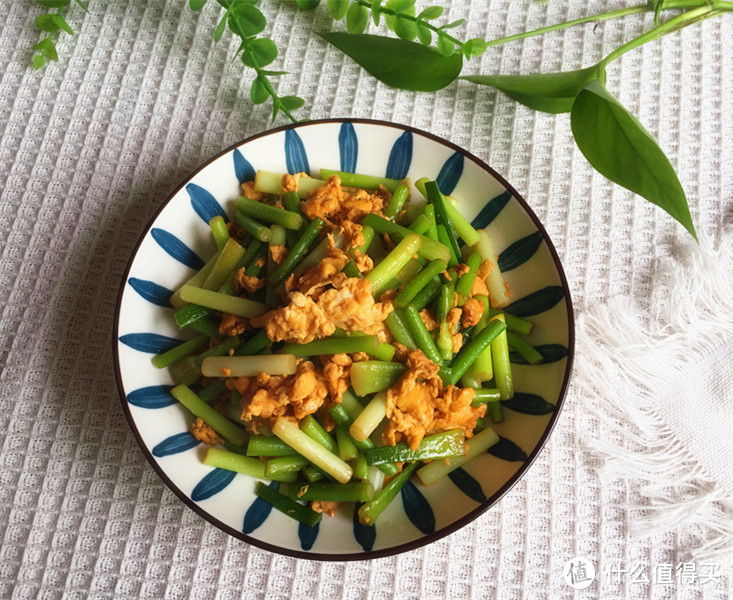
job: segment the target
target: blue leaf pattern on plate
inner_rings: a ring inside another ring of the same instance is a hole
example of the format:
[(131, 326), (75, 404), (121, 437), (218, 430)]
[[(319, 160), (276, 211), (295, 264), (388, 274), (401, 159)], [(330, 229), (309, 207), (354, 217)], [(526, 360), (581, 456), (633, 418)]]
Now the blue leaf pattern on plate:
[(202, 478), (200, 482), (196, 485), (191, 493), (191, 499), (196, 502), (205, 500), (219, 493), (229, 485), (236, 475), (235, 472), (222, 469), (216, 468)]
[(169, 385), (157, 385), (140, 388), (129, 393), (126, 397), (127, 401), (132, 405), (137, 407), (149, 409), (157, 409), (171, 406), (177, 402), (175, 398), (169, 393), (173, 386)]
[[(543, 358), (542, 364), (545, 364), (561, 360), (567, 357), (569, 353), (569, 349), (565, 346), (561, 344), (539, 344), (534, 346)], [(510, 349), (510, 362), (517, 364), (528, 364), (524, 358), (516, 352)]]
[(194, 210), (207, 225), (211, 219), (217, 216), (221, 216), (225, 221), (229, 221), (226, 213), (214, 196), (206, 189), (196, 184), (190, 183), (185, 188), (189, 195), (192, 206)]
[(173, 292), (170, 290), (152, 281), (140, 279), (133, 277), (129, 277), (128, 283), (142, 298), (156, 305), (164, 307), (171, 307), (169, 299)]
[(503, 460), (511, 462), (521, 462), (526, 461), (528, 457), (527, 453), (523, 450), (513, 441), (507, 438), (499, 436), (499, 442), (490, 447), (487, 451), (491, 455)]
[(517, 412), (529, 415), (543, 415), (550, 414), (554, 411), (555, 406), (540, 396), (532, 393), (515, 392), (514, 396), (510, 399), (500, 401), (503, 406)]
[(186, 451), (200, 444), (201, 443), (188, 432), (181, 432), (170, 436), (155, 446), (151, 451), (154, 456), (159, 458), (175, 454)]
[(358, 510), (360, 505), (356, 504), (354, 508), (353, 519), (353, 533), (356, 540), (361, 546), (364, 551), (368, 552), (372, 550), (376, 537), (376, 525), (372, 526), (365, 525), (360, 522), (358, 516)]
[(295, 174), (301, 172), (310, 173), (310, 169), (306, 152), (302, 140), (295, 130), (289, 129), (285, 131), (285, 144), (286, 164), (287, 170), (289, 174)]
[(394, 143), (390, 153), (385, 175), (387, 178), (398, 179), (402, 179), (406, 177), (412, 160), (413, 146), (413, 139), (412, 132), (406, 131)]
[(543, 241), (543, 237), (541, 231), (537, 231), (520, 239), (509, 245), (498, 257), (498, 265), (501, 272), (506, 272), (523, 264), (529, 260), (535, 253)]
[(482, 229), (487, 227), (498, 215), (512, 198), (512, 194), (507, 190), (491, 200), (484, 206), (473, 220), (471, 224), (475, 229)]
[(319, 523), (312, 527), (303, 523), (299, 523), (298, 530), (298, 535), (300, 540), (301, 548), (306, 551), (311, 549), (317, 538), (319, 531), (320, 523)]
[(453, 471), (448, 474), (449, 479), (466, 495), (477, 502), (485, 502), (487, 499), (483, 491), (481, 486), (477, 480), (467, 473), (464, 469), (459, 467), (459, 468)]
[(464, 161), (464, 155), (456, 151), (443, 165), (436, 179), (437, 186), (443, 194), (448, 195), (452, 193), (461, 177), (463, 171)]
[(435, 532), (435, 517), (431, 506), (425, 497), (410, 480), (401, 489), (401, 495), (404, 509), (406, 514), (412, 523), (424, 534), (429, 534)]
[(339, 133), (338, 139), (340, 155), (340, 170), (345, 172), (355, 173), (358, 154), (358, 140), (353, 125), (347, 122), (342, 124)]
[[(246, 534), (252, 533), (263, 524), (272, 511), (273, 506), (260, 497), (256, 497), (245, 513), (243, 521), (242, 532)], [(279, 489), (279, 482), (272, 482), (268, 485), (276, 490)]]
[(159, 354), (168, 350), (180, 344), (183, 340), (152, 333), (133, 333), (120, 336), (119, 341), (128, 346), (138, 351), (153, 354)]
[(519, 317), (527, 317), (539, 314), (554, 307), (559, 302), (563, 299), (565, 294), (564, 289), (560, 286), (547, 286), (517, 300), (505, 308), (504, 311), (512, 315)]
[(256, 172), (254, 168), (238, 149), (233, 150), (233, 159), (235, 174), (240, 184), (245, 182), (254, 180)]
[(171, 233), (159, 228), (152, 228), (150, 234), (163, 250), (173, 258), (185, 265), (195, 270), (199, 270), (204, 266), (204, 262), (198, 255), (179, 239)]

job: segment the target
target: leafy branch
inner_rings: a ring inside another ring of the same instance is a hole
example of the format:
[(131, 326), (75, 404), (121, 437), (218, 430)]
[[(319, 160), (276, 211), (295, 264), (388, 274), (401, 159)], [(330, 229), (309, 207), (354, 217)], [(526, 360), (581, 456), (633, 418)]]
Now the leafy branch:
[[(294, 0), (298, 9), (311, 12), (322, 4), (335, 21), (345, 20), (346, 30), (321, 33), (321, 37), (346, 54), (377, 79), (390, 86), (413, 91), (438, 91), (458, 79), (498, 89), (529, 108), (550, 113), (570, 113), (572, 134), (580, 150), (595, 169), (612, 181), (640, 195), (666, 211), (696, 237), (685, 193), (669, 160), (649, 133), (606, 89), (606, 70), (609, 64), (631, 50), (699, 22), (733, 11), (733, 0), (650, 0), (646, 3), (580, 18), (492, 40), (477, 38), (461, 41), (450, 32), (464, 23), (463, 18), (441, 25), (436, 24), (445, 12), (442, 6), (429, 6), (417, 12), (414, 0)], [(654, 28), (625, 43), (591, 66), (570, 71), (524, 75), (476, 75), (460, 77), (465, 61), (483, 55), (489, 48), (589, 23), (627, 17), (650, 12), (654, 13)], [(273, 120), (282, 112), (292, 123), (299, 120), (292, 114), (305, 103), (299, 96), (278, 96), (271, 79), (288, 73), (267, 68), (280, 54), (274, 41), (262, 35), (268, 21), (257, 5), (260, 0), (215, 0), (225, 10), (213, 34), (215, 41), (221, 40), (227, 30), (240, 41), (236, 56), (244, 66), (254, 71), (250, 92), (251, 101), (256, 105), (272, 100)], [(35, 0), (38, 4), (57, 11), (41, 15), (36, 20), (37, 27), (47, 34), (34, 48), (33, 66), (39, 69), (49, 60), (58, 60), (53, 38), (58, 31), (73, 33), (61, 14), (71, 0)], [(367, 34), (370, 21), (377, 27), (383, 25), (397, 37)], [(192, 11), (202, 11), (208, 0), (187, 0)], [(675, 11), (676, 15), (665, 21), (661, 18), (667, 11)], [(81, 0), (75, 1), (86, 10)]]
[[(63, 16), (63, 9), (67, 8), (71, 0), (36, 0), (37, 4), (48, 9), (56, 9), (55, 12), (49, 12), (43, 13), (36, 17), (35, 22), (36, 27), (46, 34), (33, 48), (35, 52), (32, 59), (32, 64), (35, 69), (41, 69), (46, 63), (47, 59), (55, 61), (58, 60), (58, 55), (54, 40), (54, 35), (61, 31), (71, 35), (75, 34), (72, 29)], [(75, 0), (78, 5), (88, 12), (87, 8), (81, 0)]]

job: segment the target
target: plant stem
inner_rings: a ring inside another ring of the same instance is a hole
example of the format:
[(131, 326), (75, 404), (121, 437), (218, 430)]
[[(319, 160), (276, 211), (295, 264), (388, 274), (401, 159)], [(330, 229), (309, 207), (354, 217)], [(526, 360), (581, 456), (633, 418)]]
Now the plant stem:
[[(509, 42), (516, 41), (591, 22), (596, 22), (653, 11), (654, 7), (649, 4), (644, 4), (580, 18), (526, 32), (487, 41), (487, 47), (498, 46)], [(717, 16), (721, 13), (733, 10), (733, 3), (725, 0), (666, 0), (660, 10), (674, 10), (698, 8), (703, 10), (704, 15), (702, 19)], [(686, 17), (683, 27), (698, 21), (701, 17), (692, 18)], [(655, 31), (666, 26), (677, 17), (653, 30)], [(639, 44), (649, 41), (655, 38), (647, 39)]]
[(637, 6), (629, 7), (595, 15), (580, 18), (557, 24), (544, 27), (530, 31), (512, 35), (487, 41), (487, 47), (495, 46), (514, 41), (525, 39), (531, 37), (545, 34), (574, 26), (591, 22), (598, 22), (624, 16), (649, 12), (650, 8), (648, 4)]
[(704, 19), (719, 15), (726, 10), (733, 8), (733, 3), (724, 2), (732, 8), (722, 9), (715, 9), (709, 4), (698, 7), (683, 13), (658, 26), (644, 34), (624, 44), (606, 56), (599, 64), (604, 67), (624, 54), (644, 44), (658, 39), (668, 34), (676, 31)]

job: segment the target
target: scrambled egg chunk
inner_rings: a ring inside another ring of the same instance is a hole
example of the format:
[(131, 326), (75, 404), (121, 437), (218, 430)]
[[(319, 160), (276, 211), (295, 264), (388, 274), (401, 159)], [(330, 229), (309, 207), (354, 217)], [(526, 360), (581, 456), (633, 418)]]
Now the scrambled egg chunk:
[(327, 239), (329, 243), (327, 256), (316, 265), (312, 267), (300, 275), (296, 280), (295, 276), (290, 277), (286, 284), (286, 288), (289, 292), (295, 290), (299, 291), (308, 296), (314, 297), (318, 295), (321, 289), (331, 284), (334, 278), (343, 268), (349, 260), (349, 255), (345, 252), (334, 245), (333, 237), (330, 234)]
[(328, 389), (313, 363), (309, 361), (300, 361), (295, 374), (286, 376), (271, 376), (261, 372), (255, 377), (236, 377), (227, 380), (227, 386), (239, 392), (241, 396), (240, 402), (242, 410), (240, 419), (256, 427), (258, 421), (273, 424), (278, 417), (282, 416), (292, 421), (297, 421), (317, 411), (323, 404), (328, 394)]
[(350, 368), (353, 361), (350, 355), (343, 353), (333, 355), (326, 360), (323, 365), (323, 376), (326, 382), (331, 400), (332, 404), (337, 404), (341, 402), (343, 394), (348, 388), (350, 384)]
[(471, 326), (475, 326), (480, 320), (483, 315), (486, 306), (480, 301), (470, 296), (465, 302), (463, 306), (463, 311), (461, 319), (461, 324), (464, 329)]
[(221, 335), (226, 337), (238, 335), (249, 329), (249, 322), (247, 318), (231, 314), (232, 313), (222, 313), (222, 317), (219, 326), (219, 332)]
[(374, 194), (361, 189), (350, 191), (342, 188), (340, 177), (335, 175), (328, 178), (325, 184), (310, 194), (302, 204), (303, 213), (311, 220), (318, 216), (328, 223), (339, 225), (345, 221), (349, 221), (358, 223), (366, 214), (373, 213), (381, 214), (386, 198), (390, 193), (383, 189)]
[(349, 278), (339, 271), (329, 282), (331, 287), (321, 293), (316, 300), (300, 291), (294, 291), (289, 294), (289, 305), (270, 311), (261, 317), (251, 319), (252, 324), (257, 327), (264, 327), (270, 340), (304, 343), (332, 335), (337, 327), (350, 331), (358, 331), (371, 335), (378, 335), (383, 342), (388, 336), (384, 320), (393, 309), (391, 302), (375, 302), (371, 293), (371, 283), (365, 279)]
[(490, 260), (487, 259), (482, 262), (477, 271), (477, 275), (474, 281), (470, 294), (471, 297), (478, 295), (482, 295), (489, 296), (489, 291), (486, 282), (486, 278), (493, 267), (493, 265)]
[(209, 445), (213, 446), (219, 444), (221, 440), (215, 431), (200, 418), (198, 418), (191, 424), (191, 433), (195, 439)]
[(249, 276), (245, 274), (245, 268), (241, 267), (236, 273), (234, 281), (237, 289), (246, 291), (250, 294), (266, 286), (266, 279), (253, 276)]
[(387, 391), (387, 412), (388, 424), (383, 433), (383, 443), (391, 445), (404, 440), (412, 449), (416, 449), (424, 436), (452, 429), (462, 429), (467, 437), (471, 437), (477, 421), (485, 412), (487, 406), (474, 407), (470, 405), (474, 394), (473, 388), (460, 388), (450, 385), (444, 388), (441, 378), (438, 376), (439, 366), (431, 361), (419, 350), (413, 350), (408, 353), (406, 362), (408, 369), (394, 386)]
[(304, 344), (314, 340), (332, 335), (335, 331), (335, 324), (330, 321), (322, 308), (310, 297), (296, 291), (289, 295), (290, 302), (285, 306), (268, 312), (261, 317), (254, 318), (250, 321), (256, 327), (264, 327), (267, 335), (272, 341), (284, 341)]

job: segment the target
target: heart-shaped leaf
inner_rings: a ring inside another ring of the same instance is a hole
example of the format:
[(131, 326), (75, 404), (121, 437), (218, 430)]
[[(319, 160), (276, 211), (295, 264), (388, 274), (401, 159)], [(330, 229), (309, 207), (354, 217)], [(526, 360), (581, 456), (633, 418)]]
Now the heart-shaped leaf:
[(348, 9), (346, 17), (346, 23), (348, 32), (354, 34), (360, 34), (364, 32), (368, 26), (369, 14), (368, 10), (363, 6), (357, 3), (353, 3)]
[(35, 18), (35, 23), (36, 27), (42, 31), (50, 33), (53, 33), (59, 30), (59, 25), (55, 22), (53, 14), (42, 14)]
[(525, 75), (484, 75), (468, 76), (461, 78), (471, 82), (496, 88), (502, 91), (517, 101), (533, 109), (551, 113), (561, 113), (570, 112), (576, 97), (589, 81), (598, 80), (605, 82), (605, 69), (597, 65), (574, 71)]
[(207, 0), (189, 0), (189, 6), (192, 11), (197, 11), (201, 10), (206, 3)]
[(328, 32), (320, 35), (327, 41), (349, 56), (372, 75), (384, 83), (393, 87), (415, 91), (436, 91), (445, 87), (457, 78), (462, 68), (462, 56), (456, 53), (448, 57), (443, 56), (433, 49), (411, 41), (368, 34), (353, 34), (337, 32)]
[(73, 35), (73, 30), (63, 17), (59, 14), (55, 14), (53, 17), (53, 21), (58, 27), (60, 29), (70, 35)]
[(250, 90), (250, 97), (253, 104), (261, 104), (268, 100), (270, 96), (269, 92), (266, 86), (266, 82), (263, 78), (257, 77), (252, 82)]
[(338, 20), (342, 19), (346, 15), (349, 5), (349, 0), (327, 0), (327, 7), (333, 18)]
[(571, 116), (572, 133), (580, 150), (593, 167), (610, 180), (645, 198), (663, 209), (679, 222), (697, 239), (685, 194), (672, 165), (657, 143), (636, 118), (611, 95), (599, 81), (590, 81), (578, 95), (572, 107)]
[(249, 4), (240, 4), (229, 11), (228, 23), (231, 30), (237, 35), (242, 38), (254, 36), (263, 31), (266, 25), (266, 18), (260, 10), (254, 6)]
[(433, 20), (439, 18), (443, 14), (444, 8), (441, 6), (431, 6), (423, 10), (418, 16), (421, 20)]
[(320, 0), (296, 0), (296, 3), (299, 9), (307, 11), (315, 9), (320, 3)]
[(259, 38), (249, 41), (247, 51), (242, 54), (242, 63), (251, 68), (260, 67), (264, 67), (272, 63), (278, 57), (278, 50), (275, 42), (268, 38)]

